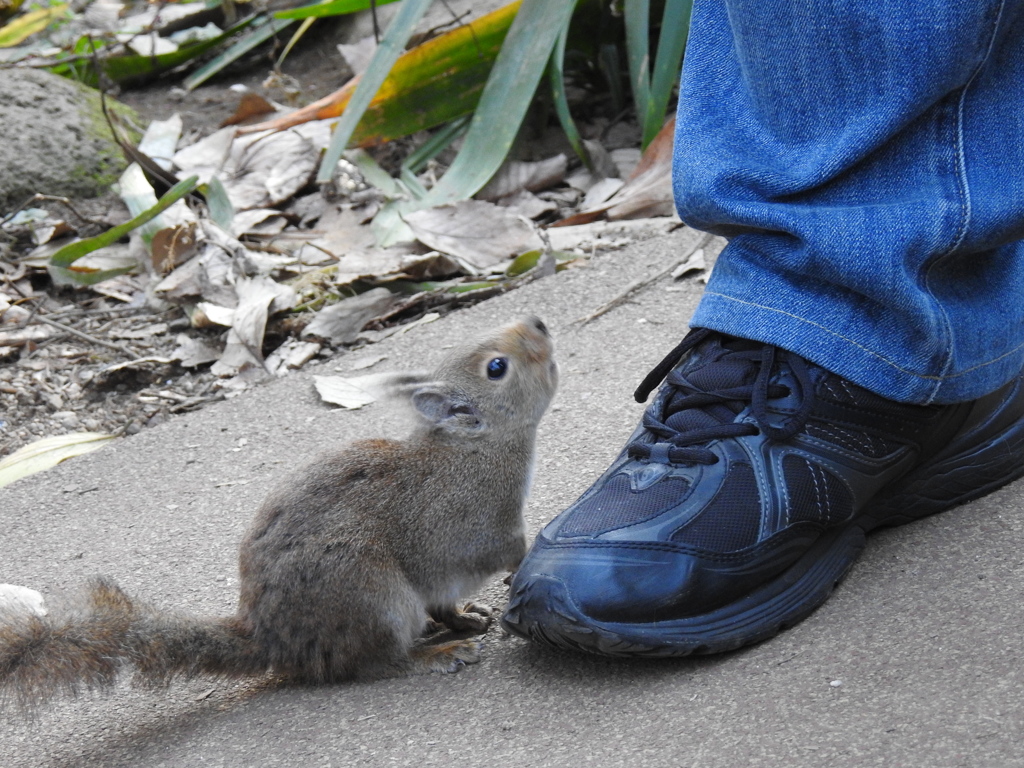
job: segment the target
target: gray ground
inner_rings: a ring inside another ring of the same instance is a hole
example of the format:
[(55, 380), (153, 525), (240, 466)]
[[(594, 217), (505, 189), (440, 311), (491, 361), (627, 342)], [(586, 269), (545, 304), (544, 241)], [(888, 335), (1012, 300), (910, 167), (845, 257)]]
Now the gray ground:
[[(1024, 766), (1021, 641), (1024, 570), (1024, 484), (1018, 483), (969, 505), (900, 529), (880, 532), (829, 603), (801, 625), (760, 646), (713, 658), (633, 663), (557, 653), (490, 631), (483, 662), (460, 673), (315, 689), (193, 683), (155, 692), (122, 687), (109, 695), (55, 704), (30, 723), (5, 714), (0, 731), (0, 763), (9, 768), (49, 766), (530, 766)], [(387, 353), (386, 367), (429, 365), (456, 338), (528, 311), (542, 315), (556, 336), (564, 380), (554, 409), (541, 427), (539, 470), (527, 514), (534, 531), (582, 492), (614, 455), (641, 413), (630, 394), (644, 373), (679, 339), (700, 295), (700, 283), (662, 280), (591, 324), (573, 325), (638, 278), (657, 273), (690, 247), (694, 234), (684, 232), (619, 251), (347, 357), (170, 421), (0, 491), (0, 580), (39, 588), (51, 599), (97, 572), (112, 576), (131, 592), (161, 606), (214, 614), (232, 611), (237, 583), (235, 547), (259, 499), (287, 470), (329, 443), (378, 432), (390, 424), (383, 409), (341, 413), (329, 410), (314, 397), (309, 374), (347, 368), (362, 355)], [(504, 589), (496, 577), (483, 599), (501, 605)]]

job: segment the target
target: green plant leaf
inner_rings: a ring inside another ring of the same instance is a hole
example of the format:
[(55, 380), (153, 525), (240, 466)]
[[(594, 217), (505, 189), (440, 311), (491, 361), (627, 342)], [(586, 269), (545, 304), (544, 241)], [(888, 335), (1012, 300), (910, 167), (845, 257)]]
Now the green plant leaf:
[(43, 438), (33, 442), (6, 457), (0, 461), (0, 488), (17, 480), (35, 473), (46, 470), (67, 459), (101, 448), (115, 436), (101, 433), (81, 432)]
[[(370, 0), (329, 0), (326, 2), (322, 2), (293, 9), (275, 12), (274, 17), (280, 19), (300, 19), (318, 17), (327, 17), (347, 14), (369, 9), (373, 5)], [(377, 7), (397, 1), (395, 0), (376, 0)]]
[(54, 20), (65, 14), (68, 8), (68, 4), (60, 4), (51, 7), (29, 12), (18, 17), (0, 29), (0, 48), (8, 48), (18, 45), (32, 35), (43, 30)]
[[(505, 273), (506, 277), (517, 277), (536, 267), (545, 250), (537, 249), (519, 254), (506, 268)], [(579, 255), (571, 252), (553, 250), (548, 252), (556, 259), (556, 271), (561, 271), (568, 263), (580, 259)]]
[[(349, 146), (370, 146), (453, 121), (459, 123), (450, 129), (457, 134), (466, 128), (459, 119), (471, 113), (475, 107), (520, 3), (514, 2), (419, 45), (400, 56), (363, 115), (350, 141)], [(241, 129), (242, 133), (264, 130), (283, 130), (306, 121), (328, 119), (342, 115), (359, 85), (359, 78), (353, 78), (343, 88), (299, 110), (257, 125)], [(439, 132), (438, 147), (430, 139), (416, 155), (422, 163), (452, 141), (446, 129)], [(418, 172), (419, 166), (407, 164)]]
[(124, 223), (94, 237), (77, 241), (63, 247), (50, 257), (48, 268), (58, 271), (61, 277), (82, 284), (92, 284), (116, 275), (126, 273), (128, 269), (100, 271), (76, 271), (71, 265), (80, 258), (94, 251), (111, 245), (134, 229), (151, 220), (197, 187), (198, 177), (193, 176), (178, 183), (161, 198), (156, 205)]
[(509, 277), (515, 277), (525, 273), (536, 266), (544, 252), (541, 248), (525, 252), (515, 257), (505, 270), (505, 275)]
[[(250, 20), (256, 26), (247, 35), (235, 43), (208, 63), (198, 69), (183, 81), (183, 86), (188, 90), (192, 90), (256, 47), (292, 24), (293, 20), (283, 20), (261, 16)], [(220, 42), (224, 37), (216, 38)]]
[(568, 141), (575, 152), (588, 170), (594, 171), (593, 162), (587, 149), (572, 118), (565, 92), (563, 64), (569, 28), (567, 24), (560, 33), (551, 56), (548, 69), (550, 83), (557, 116)]
[(123, 84), (143, 81), (159, 73), (185, 64), (206, 52), (223, 44), (226, 40), (252, 23), (257, 17), (253, 16), (240, 21), (217, 37), (182, 46), (177, 51), (153, 56), (145, 56), (136, 54), (108, 55), (104, 45), (99, 41), (85, 36), (78, 40), (71, 55), (55, 62), (47, 69), (56, 74), (69, 76), (91, 85), (96, 85), (99, 79), (92, 58), (80, 58), (96, 53), (105, 75), (115, 82)]
[(386, 197), (393, 198), (401, 197), (404, 191), (399, 183), (386, 171), (382, 168), (372, 156), (362, 149), (354, 149), (346, 152), (345, 157), (357, 167), (367, 182), (381, 191)]
[(626, 45), (631, 87), (638, 121), (642, 121), (647, 112), (650, 98), (650, 64), (649, 39), (650, 27), (649, 22), (650, 0), (624, 0), (624, 16), (626, 32)]
[(319, 169), (316, 181), (323, 183), (330, 181), (335, 167), (371, 101), (387, 77), (419, 21), (433, 0), (405, 0), (380, 42), (367, 69), (363, 74), (336, 127)]
[(206, 199), (210, 217), (217, 226), (226, 232), (230, 232), (235, 212), (233, 206), (221, 181), (214, 175), (207, 184), (199, 185), (199, 190)]
[(668, 103), (673, 89), (680, 77), (682, 60), (687, 40), (693, 0), (667, 0), (665, 5), (654, 68), (648, 97), (647, 108), (641, 121), (642, 131), (642, 149), (645, 149), (658, 133), (664, 123)]
[(524, 0), (511, 26), (481, 96), (460, 152), (451, 166), (439, 182), (420, 203), (424, 208), (467, 199), (484, 186), (503, 163), (511, 148), (561, 30), (569, 23), (575, 0)]

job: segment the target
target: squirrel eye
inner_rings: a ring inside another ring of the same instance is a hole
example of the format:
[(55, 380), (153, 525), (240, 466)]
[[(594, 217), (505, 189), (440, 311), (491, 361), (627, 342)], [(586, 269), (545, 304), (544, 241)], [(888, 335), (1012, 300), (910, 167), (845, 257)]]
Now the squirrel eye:
[(508, 362), (506, 358), (502, 357), (498, 357), (490, 360), (487, 365), (487, 374), (489, 379), (494, 380), (500, 379), (504, 376), (508, 368)]

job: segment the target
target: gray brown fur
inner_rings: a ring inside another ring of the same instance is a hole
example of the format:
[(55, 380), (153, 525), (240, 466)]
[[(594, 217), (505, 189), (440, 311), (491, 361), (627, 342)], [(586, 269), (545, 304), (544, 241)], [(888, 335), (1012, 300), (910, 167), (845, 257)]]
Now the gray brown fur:
[[(404, 441), (364, 440), (325, 454), (290, 477), (265, 499), (240, 549), (241, 592), (236, 616), (204, 619), (162, 613), (135, 602), (108, 580), (95, 580), (86, 605), (64, 617), (10, 616), (0, 622), (0, 692), (30, 708), (56, 694), (110, 686), (124, 667), (133, 667), (140, 682), (161, 685), (176, 676), (250, 676), (272, 670), (293, 679), (318, 683), (457, 669), (478, 659), (479, 643), (467, 638), (432, 645), (421, 641), (429, 619), (455, 630), (483, 632), (489, 623), (487, 608), (466, 611), (457, 606), (495, 572), (515, 569), (527, 550), (522, 509), (532, 468), (537, 425), (554, 393), (558, 378), (548, 332), (537, 318), (525, 318), (455, 352), (420, 386), (402, 385), (422, 418), (410, 437)], [(487, 377), (487, 363), (498, 356), (508, 359), (508, 372), (496, 381)]]

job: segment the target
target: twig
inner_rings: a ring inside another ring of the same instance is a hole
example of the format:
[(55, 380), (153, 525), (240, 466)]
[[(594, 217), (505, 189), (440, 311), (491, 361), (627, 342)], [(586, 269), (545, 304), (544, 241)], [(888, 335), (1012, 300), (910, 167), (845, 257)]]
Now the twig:
[(624, 303), (635, 294), (673, 272), (677, 268), (686, 262), (693, 253), (707, 245), (714, 236), (706, 232), (698, 243), (680, 260), (675, 262), (669, 267), (651, 276), (633, 283), (617, 296), (587, 316), (579, 318), (573, 322), (578, 323), (581, 327), (598, 318)]
[[(70, 318), (85, 317), (100, 319), (107, 317), (122, 318), (128, 313), (140, 313), (145, 311), (145, 307), (132, 306), (128, 307), (115, 307), (107, 309), (86, 309), (75, 307), (59, 310), (50, 313), (46, 316), (51, 319), (58, 318), (65, 320)], [(35, 322), (38, 307), (34, 305), (28, 318), (8, 326), (8, 330), (17, 330), (27, 327)], [(173, 306), (171, 309), (159, 314), (164, 314), (177, 308)]]
[(95, 337), (66, 325), (50, 319), (42, 315), (37, 315), (36, 320), (53, 326), (66, 332), (92, 343), (110, 348), (123, 353), (134, 359), (140, 359), (140, 356), (124, 346), (113, 342), (109, 342)]
[(16, 215), (34, 202), (42, 201), (57, 202), (62, 204), (67, 207), (70, 211), (82, 221), (90, 224), (103, 226), (104, 223), (86, 216), (79, 212), (68, 198), (59, 196), (48, 195), (40, 193), (36, 193), (27, 199), (18, 207), (12, 211), (0, 221), (0, 225), (5, 224), (15, 217)]

